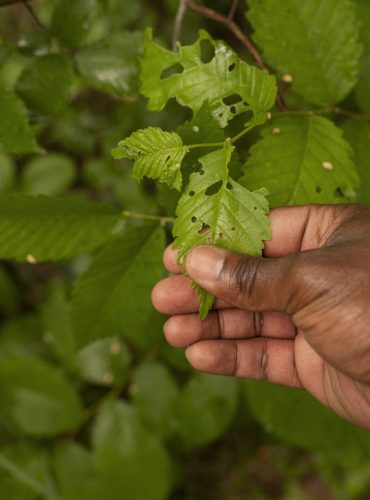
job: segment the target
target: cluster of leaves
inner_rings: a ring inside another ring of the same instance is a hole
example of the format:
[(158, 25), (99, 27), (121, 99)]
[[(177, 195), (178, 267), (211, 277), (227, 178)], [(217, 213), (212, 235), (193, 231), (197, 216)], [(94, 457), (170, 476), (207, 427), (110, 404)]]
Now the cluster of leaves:
[[(163, 277), (162, 253), (170, 237), (166, 222), (176, 217), (173, 233), (181, 262), (194, 245), (211, 244), (258, 256), (270, 234), (267, 215), (269, 206), (311, 203), (370, 202), (370, 120), (356, 118), (370, 112), (367, 89), (370, 72), (370, 13), (367, 0), (287, 0), (283, 5), (273, 0), (249, 0), (246, 18), (253, 30), (253, 37), (275, 76), (244, 61), (225, 41), (216, 41), (202, 29), (195, 44), (180, 46), (176, 53), (164, 48), (170, 23), (163, 23), (150, 3), (115, 0), (57, 0), (34, 6), (41, 25), (16, 34), (6, 31), (16, 17), (32, 22), (23, 6), (12, 7), (0, 25), (4, 33), (0, 46), (0, 258), (5, 261), (0, 268), (0, 310), (4, 320), (0, 332), (0, 496), (5, 498), (92, 499), (165, 499), (182, 484), (182, 472), (172, 464), (192, 450), (208, 445), (223, 436), (242, 405), (250, 418), (283, 441), (323, 452), (329, 482), (332, 467), (343, 467), (337, 456), (338, 451), (356, 455), (355, 465), (368, 458), (369, 438), (364, 432), (339, 419), (303, 393), (193, 373), (182, 354), (165, 345), (161, 332), (164, 319), (152, 309), (149, 296), (152, 286)], [(368, 469), (347, 469), (348, 481), (339, 487), (354, 498), (368, 487)], [(214, 298), (199, 288), (201, 317), (206, 317)], [(185, 30), (190, 39), (203, 22), (195, 15)], [(282, 112), (275, 107), (278, 88), (291, 112)], [(164, 30), (159, 44), (146, 26), (155, 24)], [(162, 3), (162, 11), (174, 16), (178, 1)], [(133, 160), (133, 177), (144, 182), (142, 188), (130, 179), (128, 160)], [(118, 162), (110, 158), (110, 150), (122, 135), (128, 136), (112, 152)], [(148, 112), (139, 92), (148, 100)]]

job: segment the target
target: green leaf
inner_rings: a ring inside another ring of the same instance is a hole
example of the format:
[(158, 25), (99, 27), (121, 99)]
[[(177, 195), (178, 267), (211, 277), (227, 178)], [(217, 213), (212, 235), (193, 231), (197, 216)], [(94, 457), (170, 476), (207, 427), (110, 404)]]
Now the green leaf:
[(139, 87), (139, 63), (138, 58), (142, 54), (143, 38), (142, 32), (119, 32), (96, 44), (79, 50), (75, 56), (78, 71), (88, 85), (98, 90), (112, 94), (121, 96), (128, 95), (135, 95)]
[(13, 189), (15, 180), (16, 172), (16, 166), (11, 157), (0, 152), (0, 194), (5, 193), (10, 191)]
[(75, 360), (76, 347), (70, 319), (70, 305), (67, 299), (66, 287), (60, 282), (56, 282), (51, 284), (47, 291), (47, 300), (42, 303), (41, 310), (41, 316), (44, 333), (45, 331), (43, 340), (53, 354), (68, 368), (75, 368), (74, 362)]
[(28, 122), (28, 117), (26, 109), (23, 103), (14, 93), (5, 91), (0, 88), (0, 150), (2, 149), (9, 153), (26, 153), (39, 152), (40, 149), (36, 142), (31, 128)]
[(98, 12), (98, 4), (97, 0), (58, 0), (52, 18), (51, 25), (51, 29), (53, 33), (66, 48), (74, 48), (84, 41), (90, 30), (92, 23)]
[(76, 361), (78, 373), (82, 379), (93, 384), (104, 386), (117, 386), (123, 384), (127, 376), (127, 372), (131, 361), (131, 356), (124, 343), (118, 338), (113, 337), (108, 339), (100, 340), (94, 342), (88, 345), (78, 352)]
[(80, 500), (84, 499), (95, 500), (103, 500), (101, 499), (114, 500), (108, 494), (107, 487), (98, 477), (92, 453), (91, 453), (81, 445), (75, 442), (71, 442), (57, 448), (54, 455), (54, 467), (58, 485), (64, 500)]
[[(264, 240), (269, 239), (271, 235), (267, 217), (268, 207), (266, 196), (268, 192), (264, 189), (254, 192), (248, 191), (229, 176), (228, 168), (233, 150), (230, 143), (226, 142), (223, 149), (211, 153), (200, 159), (202, 167), (199, 171), (191, 175), (190, 181), (179, 202), (176, 213), (178, 217), (173, 228), (173, 234), (175, 238), (174, 248), (179, 249), (179, 262), (182, 263), (189, 250), (195, 246), (209, 244), (254, 256), (261, 255)], [(209, 308), (213, 301), (210, 297), (200, 292), (201, 304), (200, 315), (202, 319), (207, 316)]]
[(356, 20), (355, 5), (349, 0), (286, 0), (282, 3), (274, 0), (248, 0), (249, 9), (247, 17), (255, 31), (253, 36), (254, 41), (261, 47), (265, 61), (278, 72), (279, 76), (292, 79), (292, 90), (303, 96), (308, 102), (320, 106), (330, 105), (343, 100), (356, 84), (361, 48), (359, 41), (359, 27)]
[(363, 112), (370, 115), (370, 94), (368, 90), (370, 85), (370, 3), (366, 0), (356, 0), (355, 4), (356, 4), (358, 23), (360, 28), (360, 34), (364, 47), (363, 55), (362, 55), (359, 75), (357, 84), (354, 90), (355, 99), (358, 105)]
[(245, 175), (238, 181), (249, 189), (255, 189), (264, 185), (270, 192), (269, 200), (272, 207), (291, 205), (315, 203), (337, 203), (354, 202), (359, 182), (358, 175), (352, 160), (352, 152), (350, 146), (343, 138), (341, 130), (330, 121), (323, 117), (316, 116), (312, 117), (280, 117), (273, 120), (271, 124), (262, 130), (261, 139), (250, 149), (250, 156), (243, 168)]
[[(201, 31), (198, 40), (194, 45), (179, 47), (179, 53), (174, 53), (164, 48), (152, 41), (152, 32), (148, 30), (144, 41), (145, 53), (142, 63), (142, 94), (149, 99), (149, 110), (161, 111), (169, 99), (174, 98), (182, 105), (190, 107), (194, 112), (199, 111), (204, 103), (208, 101), (213, 111), (213, 115), (223, 128), (230, 120), (239, 114), (249, 111), (253, 113), (253, 118), (249, 123), (263, 123), (267, 118), (267, 111), (273, 106), (276, 96), (276, 87), (275, 78), (267, 73), (245, 63), (222, 41), (213, 41), (205, 31)], [(214, 56), (210, 62), (202, 62), (202, 47), (203, 43), (210, 44), (214, 51)], [(235, 101), (230, 104), (228, 98)], [(169, 76), (165, 73), (173, 71)]]
[(117, 148), (112, 151), (113, 157), (117, 159), (127, 158), (135, 161), (133, 171), (133, 175), (139, 182), (144, 176), (154, 179), (180, 191), (182, 184), (181, 163), (189, 149), (183, 144), (180, 136), (173, 132), (166, 132), (156, 127), (149, 127), (149, 128), (136, 131), (128, 138), (119, 143)]
[(18, 431), (34, 436), (52, 436), (77, 428), (82, 418), (82, 408), (77, 395), (67, 381), (52, 367), (37, 359), (9, 355), (1, 358), (0, 367), (0, 395), (2, 403), (0, 410), (1, 417), (8, 425), (15, 426)]
[(101, 2), (104, 6), (109, 28), (114, 31), (119, 31), (127, 27), (131, 26), (138, 21), (144, 19), (146, 14), (150, 15), (145, 5), (140, 2), (132, 2), (132, 0), (101, 0)]
[(74, 81), (74, 74), (72, 62), (67, 56), (56, 54), (52, 54), (32, 59), (22, 72), (17, 81), (16, 86), (16, 90), (19, 95), (25, 102), (30, 110), (41, 115), (46, 115), (53, 114), (61, 110), (72, 96), (72, 88)]
[(118, 401), (107, 404), (103, 407), (98, 416), (93, 429), (92, 438), (97, 468), (100, 476), (104, 481), (108, 493), (114, 498), (122, 498), (122, 496), (131, 500), (163, 500), (168, 498), (170, 478), (169, 460), (165, 450), (156, 437), (142, 426), (138, 414), (131, 406)]
[(326, 408), (304, 391), (258, 382), (246, 382), (245, 391), (248, 406), (261, 424), (271, 432), (288, 443), (292, 443), (310, 450), (318, 450), (333, 454), (337, 454), (339, 448), (344, 455), (352, 449), (361, 449), (369, 455), (370, 443), (370, 436), (368, 432), (342, 419)]
[(76, 175), (76, 166), (71, 158), (63, 154), (54, 153), (34, 158), (25, 165), (21, 178), (21, 190), (26, 194), (36, 195), (41, 194), (52, 196), (61, 195), (74, 183)]
[(347, 139), (353, 149), (355, 162), (360, 178), (360, 182), (357, 201), (370, 206), (370, 125), (368, 122), (360, 121), (348, 120), (341, 124), (341, 128), (343, 129), (345, 138)]
[(145, 362), (136, 369), (133, 376), (131, 388), (132, 400), (144, 424), (158, 436), (167, 437), (173, 433), (176, 428), (175, 410), (179, 394), (179, 390), (173, 377), (166, 367), (160, 363), (152, 362)]
[(21, 33), (19, 38), (17, 42), (17, 45), (19, 52), (27, 56), (35, 56), (39, 57), (47, 54), (51, 52), (52, 46), (51, 39), (49, 33), (44, 29), (37, 27)]
[(66, 259), (86, 252), (90, 252), (115, 237), (120, 230), (122, 222), (119, 212), (115, 209), (107, 205), (95, 203), (74, 199), (50, 198), (43, 196), (34, 197), (12, 194), (0, 196), (0, 259), (16, 259), (22, 261), (40, 261)]
[(204, 446), (216, 440), (226, 431), (234, 416), (237, 407), (238, 395), (238, 382), (235, 378), (219, 377), (202, 374), (196, 374), (189, 381), (180, 397), (178, 404), (179, 431), (183, 444), (186, 449), (190, 449), (197, 447)]
[(53, 498), (48, 496), (48, 490), (47, 479), (50, 473), (46, 454), (42, 451), (31, 445), (21, 441), (1, 449), (0, 454), (0, 493), (2, 498), (10, 498), (13, 500), (32, 500), (37, 496), (41, 495), (47, 498)]
[(151, 289), (163, 276), (162, 254), (165, 246), (164, 232), (162, 227), (149, 225), (151, 226), (134, 227), (126, 230), (122, 237), (104, 248), (98, 255), (89, 269), (78, 281), (74, 291), (72, 305), (72, 316), (77, 342), (82, 346), (100, 338), (122, 335), (141, 347), (146, 346), (152, 342), (151, 333), (153, 318), (153, 310), (150, 300)]
[(369, 52), (365, 54), (361, 61), (361, 67), (358, 82), (355, 89), (354, 93), (356, 101), (361, 110), (366, 114), (370, 115), (370, 95), (369, 91), (370, 83), (370, 49)]
[(43, 337), (43, 325), (38, 315), (34, 314), (22, 314), (14, 317), (1, 328), (0, 341), (0, 357), (6, 357), (10, 355), (19, 356), (25, 356), (42, 357), (46, 355), (47, 351)]

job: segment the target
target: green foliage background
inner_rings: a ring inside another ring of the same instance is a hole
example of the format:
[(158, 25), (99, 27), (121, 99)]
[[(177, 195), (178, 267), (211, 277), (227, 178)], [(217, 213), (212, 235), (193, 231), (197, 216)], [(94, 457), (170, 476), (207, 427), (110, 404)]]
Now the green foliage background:
[[(176, 191), (146, 178), (163, 175), (147, 169), (162, 162), (160, 155), (135, 165), (134, 176), (145, 180), (140, 187), (131, 177), (131, 162), (111, 159), (111, 148), (137, 130), (152, 126), (153, 139), (180, 150), (180, 156), (170, 156), (164, 183), (179, 188), (182, 181), (190, 181), (186, 168), (210, 150), (192, 151), (183, 161), (182, 145), (195, 143), (201, 129), (202, 142), (223, 142), (226, 136), (235, 136), (246, 123), (237, 104), (219, 98), (202, 103), (185, 92), (182, 84), (194, 69), (189, 62), (182, 75), (173, 74), (170, 86), (163, 73), (184, 60), (184, 50), (174, 55), (148, 40), (147, 26), (152, 26), (155, 40), (170, 48), (178, 0), (35, 0), (30, 8), (21, 4), (0, 7), (0, 296), (0, 497), (18, 500), (52, 499), (132, 500), (189, 499), (367, 499), (370, 494), (370, 435), (335, 416), (302, 392), (256, 383), (194, 373), (181, 352), (167, 346), (162, 337), (164, 318), (153, 310), (149, 300), (152, 286), (163, 277), (162, 252), (171, 239), (169, 219), (173, 217), (178, 197)], [(230, 180), (251, 191), (268, 187), (270, 206), (310, 203), (358, 201), (370, 205), (370, 10), (368, 0), (251, 0), (239, 3), (235, 21), (254, 39), (277, 82), (290, 114), (272, 108), (272, 119), (244, 137), (230, 161)], [(273, 79), (251, 70), (252, 58), (227, 29), (189, 10), (183, 21), (182, 42), (194, 44), (201, 29), (230, 44), (243, 60), (233, 55), (232, 63), (246, 83), (251, 73), (266, 83), (266, 100), (235, 80), (227, 80), (229, 95), (240, 92), (245, 99), (253, 100), (254, 123), (263, 123), (273, 102)], [(231, 145), (202, 159), (203, 168), (231, 153)], [(140, 96), (139, 58), (144, 57), (144, 37), (151, 57), (145, 56), (142, 91), (149, 101)], [(227, 15), (231, 1), (200, 2)], [(264, 189), (253, 197), (261, 204), (260, 217), (265, 217), (266, 203)], [(153, 127), (177, 131), (178, 136), (160, 136)], [(212, 105), (222, 112), (215, 124)], [(197, 174), (192, 175), (189, 190), (197, 180)], [(195, 75), (204, 69), (200, 60)], [(222, 95), (225, 82), (217, 83)], [(177, 165), (184, 161), (182, 176)], [(334, 165), (333, 173), (322, 164)], [(182, 234), (181, 220), (175, 233)], [(145, 221), (134, 213), (146, 214)]]

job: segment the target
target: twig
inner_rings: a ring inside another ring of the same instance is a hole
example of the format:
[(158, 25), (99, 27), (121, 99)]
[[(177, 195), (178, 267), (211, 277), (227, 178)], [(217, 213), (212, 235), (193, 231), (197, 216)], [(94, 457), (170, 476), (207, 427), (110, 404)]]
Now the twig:
[(239, 4), (239, 0), (233, 0), (232, 3), (228, 16), (228, 19), (232, 21), (234, 19), (236, 12), (237, 9)]
[(333, 113), (347, 117), (354, 120), (363, 121), (370, 121), (370, 115), (364, 114), (360, 114), (347, 110), (343, 109), (339, 107), (334, 107), (332, 111)]
[[(199, 4), (191, 0), (187, 0), (187, 8), (199, 13), (199, 14), (223, 25), (231, 31), (234, 35), (247, 49), (254, 59), (258, 67), (265, 70), (268, 70), (267, 66), (259, 52), (248, 36), (244, 34), (240, 27), (236, 24), (234, 20), (227, 17), (214, 10)], [(277, 104), (280, 110), (284, 110), (286, 109), (283, 97), (279, 91), (277, 97)]]
[(172, 223), (176, 220), (172, 217), (170, 217), (154, 215), (144, 214), (125, 210), (121, 214), (123, 218), (131, 218), (141, 220), (151, 221), (155, 221), (159, 222), (163, 225)]
[(29, 13), (32, 18), (39, 27), (43, 30), (48, 31), (46, 27), (40, 20), (32, 6), (29, 3), (30, 0), (23, 0), (22, 2), (24, 6)]
[(184, 17), (187, 9), (187, 0), (180, 0), (178, 9), (175, 20), (174, 26), (173, 39), (172, 48), (175, 53), (177, 50), (177, 44), (181, 37)]

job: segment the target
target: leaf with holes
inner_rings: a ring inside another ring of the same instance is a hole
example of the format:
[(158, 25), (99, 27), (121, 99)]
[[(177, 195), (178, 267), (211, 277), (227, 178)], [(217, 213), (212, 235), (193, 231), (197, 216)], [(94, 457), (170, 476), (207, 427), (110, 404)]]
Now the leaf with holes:
[[(174, 225), (173, 232), (175, 239), (174, 247), (179, 249), (179, 262), (182, 263), (189, 250), (198, 245), (213, 245), (254, 256), (260, 256), (263, 246), (263, 241), (269, 239), (271, 235), (267, 216), (268, 208), (266, 197), (268, 191), (263, 189), (253, 192), (247, 190), (230, 177), (228, 167), (234, 147), (227, 141), (223, 149), (211, 153), (199, 159), (202, 167), (199, 171), (191, 175), (189, 184), (180, 199), (176, 212), (178, 217)], [(200, 291), (201, 306), (200, 313), (202, 320), (206, 317), (213, 302), (209, 296)]]
[[(205, 31), (201, 31), (197, 42), (192, 45), (180, 47), (178, 53), (171, 52), (152, 41), (152, 32), (148, 29), (144, 43), (145, 53), (142, 63), (142, 94), (149, 99), (149, 109), (158, 111), (162, 110), (169, 99), (174, 98), (182, 105), (190, 107), (194, 112), (199, 111), (203, 104), (208, 101), (212, 108), (214, 116), (222, 127), (225, 127), (232, 118), (242, 113), (251, 112), (253, 116), (249, 123), (263, 123), (267, 118), (267, 112), (274, 104), (276, 96), (276, 84), (275, 77), (242, 61), (228, 45), (220, 41), (214, 41)], [(203, 55), (203, 47), (207, 45), (213, 57), (208, 61)]]
[(245, 175), (238, 181), (245, 187), (252, 190), (264, 185), (271, 193), (269, 200), (272, 207), (312, 203), (337, 203), (354, 202), (359, 181), (357, 172), (351, 158), (351, 148), (342, 136), (342, 132), (330, 121), (322, 117), (280, 117), (273, 120), (271, 124), (262, 131), (262, 139), (251, 148), (251, 154), (243, 168)]
[(188, 150), (187, 146), (184, 146), (180, 136), (173, 132), (166, 132), (159, 128), (155, 127), (149, 127), (149, 128), (136, 131), (128, 138), (120, 142), (117, 148), (113, 149), (112, 154), (115, 159), (127, 158), (135, 161), (133, 172), (133, 177), (140, 181), (145, 176), (166, 184), (170, 187), (181, 191), (182, 182), (181, 165)]
[(344, 99), (356, 84), (361, 48), (359, 41), (359, 24), (356, 20), (355, 6), (350, 0), (287, 0), (280, 2), (273, 0), (248, 0), (249, 9), (247, 16), (255, 31), (253, 37), (256, 42), (262, 49), (265, 60), (288, 82), (292, 81), (292, 89), (311, 103), (321, 106), (330, 105)]

